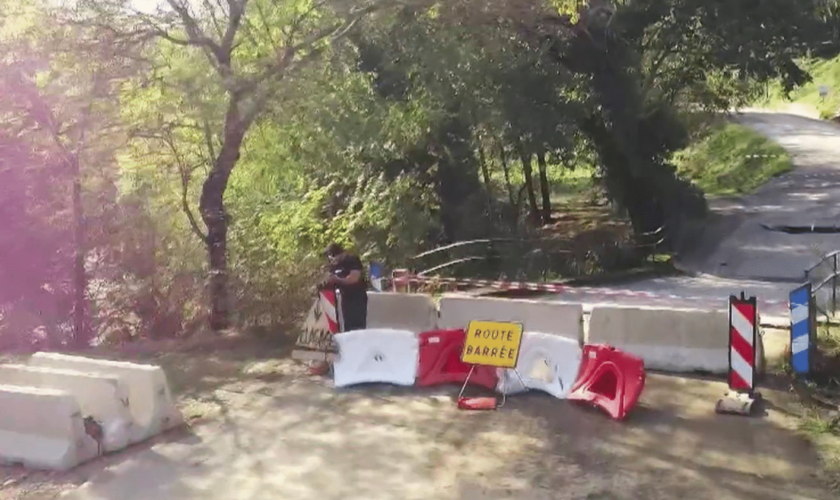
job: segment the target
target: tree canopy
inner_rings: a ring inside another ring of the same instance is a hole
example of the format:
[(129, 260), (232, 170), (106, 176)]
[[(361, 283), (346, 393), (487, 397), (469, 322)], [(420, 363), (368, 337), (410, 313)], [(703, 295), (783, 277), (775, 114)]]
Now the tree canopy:
[(24, 311), (44, 311), (37, 301), (49, 301), (54, 316), (31, 319), (25, 331), (46, 331), (51, 342), (184, 334), (209, 321), (212, 330), (289, 320), (307, 298), (323, 247), (332, 239), (348, 244), (365, 257), (396, 267), (435, 245), (477, 238), (534, 238), (555, 217), (551, 179), (587, 167), (617, 214), (626, 214), (637, 234), (663, 230), (673, 249), (707, 210), (703, 193), (673, 168), (670, 156), (688, 143), (685, 113), (726, 111), (749, 101), (763, 84), (778, 80), (789, 90), (809, 80), (799, 62), (804, 56), (836, 55), (840, 14), (835, 0), (719, 0), (530, 1), (476, 0), (163, 0), (152, 10), (129, 0), (80, 0), (66, 3), (0, 0), (0, 205), (6, 230), (0, 242), (0, 279), (9, 286), (0, 290), (0, 329)]

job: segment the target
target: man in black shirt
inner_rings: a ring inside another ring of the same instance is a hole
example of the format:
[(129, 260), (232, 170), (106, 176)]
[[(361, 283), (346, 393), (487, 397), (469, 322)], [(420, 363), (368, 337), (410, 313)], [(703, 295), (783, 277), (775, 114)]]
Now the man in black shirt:
[(333, 286), (340, 291), (343, 322), (343, 331), (366, 329), (367, 305), (368, 300), (367, 293), (367, 282), (361, 260), (356, 256), (345, 251), (340, 244), (333, 242), (327, 247), (326, 254), (330, 261), (330, 276), (327, 281), (327, 285)]

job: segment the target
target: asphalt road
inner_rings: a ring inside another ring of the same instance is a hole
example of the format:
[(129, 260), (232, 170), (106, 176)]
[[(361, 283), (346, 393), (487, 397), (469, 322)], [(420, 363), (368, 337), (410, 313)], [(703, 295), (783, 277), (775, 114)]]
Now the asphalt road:
[[(544, 298), (548, 300), (579, 300), (589, 304), (645, 304), (684, 307), (716, 305), (725, 308), (728, 295), (743, 292), (758, 297), (762, 317), (787, 317), (786, 302), (789, 292), (804, 280), (804, 270), (817, 263), (823, 255), (840, 248), (840, 234), (790, 234), (767, 230), (763, 226), (800, 226), (840, 224), (840, 125), (792, 113), (750, 110), (736, 115), (737, 120), (778, 142), (790, 153), (795, 167), (793, 171), (770, 181), (756, 192), (744, 197), (710, 200), (710, 208), (716, 216), (704, 232), (698, 251), (681, 259), (679, 266), (694, 276), (649, 279), (617, 286), (584, 288)], [(829, 270), (822, 266), (816, 274), (823, 275)], [(829, 300), (826, 292), (821, 300)]]
[(779, 143), (791, 155), (795, 168), (792, 172), (772, 180), (757, 191), (740, 199), (712, 200), (711, 207), (722, 218), (737, 219), (738, 223), (733, 231), (717, 231), (713, 226), (704, 233), (704, 246), (715, 249), (707, 255), (686, 262), (695, 271), (731, 278), (771, 281), (781, 280), (802, 281), (803, 270), (818, 262), (823, 255), (840, 248), (840, 234), (790, 234), (768, 230), (763, 226), (833, 226), (840, 223), (840, 126), (833, 123), (787, 113), (747, 112), (738, 115), (737, 120)]

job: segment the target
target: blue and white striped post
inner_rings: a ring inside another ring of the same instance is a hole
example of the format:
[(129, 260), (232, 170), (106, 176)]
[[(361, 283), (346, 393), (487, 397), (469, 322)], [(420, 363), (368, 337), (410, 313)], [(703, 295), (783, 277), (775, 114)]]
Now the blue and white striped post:
[(369, 264), (370, 278), (371, 284), (375, 291), (379, 292), (383, 292), (383, 286), (382, 281), (384, 277), (384, 271), (383, 266), (376, 262), (372, 262)]
[(814, 337), (813, 330), (815, 326), (813, 300), (811, 292), (811, 284), (808, 283), (790, 292), (789, 300), (791, 321), (791, 356), (790, 363), (794, 374), (807, 376), (811, 368), (812, 341)]

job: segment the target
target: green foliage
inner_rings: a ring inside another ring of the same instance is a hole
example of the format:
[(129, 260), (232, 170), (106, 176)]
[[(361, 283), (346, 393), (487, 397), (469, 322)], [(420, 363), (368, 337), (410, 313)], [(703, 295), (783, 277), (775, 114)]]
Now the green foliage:
[(777, 144), (744, 126), (730, 123), (720, 123), (705, 132), (704, 136), (687, 148), (675, 154), (674, 160), (680, 174), (692, 179), (707, 195), (716, 196), (742, 194), (751, 192), (772, 178), (792, 170), (791, 161), (787, 153)]
[[(640, 50), (643, 60), (646, 93), (660, 95), (671, 103), (684, 102), (717, 107), (742, 104), (745, 92), (755, 83), (778, 79), (786, 92), (806, 82), (809, 76), (796, 63), (797, 59), (828, 38), (830, 31), (818, 14), (822, 1), (791, 2), (786, 0), (768, 0), (760, 2), (709, 2), (705, 0), (644, 0), (631, 2), (618, 10), (613, 26), (621, 37)], [(726, 90), (723, 94), (716, 93), (715, 89)]]
[[(78, 148), (88, 223), (89, 303), (101, 339), (122, 341), (145, 336), (168, 337), (194, 332), (207, 313), (207, 277), (218, 286), (229, 275), (236, 321), (241, 325), (289, 325), (309, 302), (327, 241), (339, 240), (367, 259), (404, 267), (412, 255), (440, 244), (472, 238), (536, 236), (551, 217), (551, 200), (577, 195), (596, 183), (605, 187), (614, 207), (629, 214), (637, 233), (667, 226), (677, 234), (686, 220), (704, 215), (703, 194), (677, 174), (671, 157), (693, 139), (679, 110), (718, 110), (742, 103), (764, 82), (777, 78), (792, 86), (807, 80), (795, 63), (834, 27), (832, 4), (775, 0), (750, 4), (685, 0), (619, 2), (596, 17), (576, 1), (518, 2), (463, 0), (441, 4), (373, 2), (360, 14), (346, 1), (253, 0), (240, 12), (241, 1), (172, 1), (191, 9), (139, 15), (122, 0), (88, 0), (69, 6), (0, 0), (0, 64), (27, 84), (0, 94), (0, 134), (47, 156), (59, 144)], [(727, 126), (675, 156), (680, 169), (712, 194), (752, 186), (781, 167), (738, 160), (738, 154), (761, 154), (766, 146)], [(471, 271), (522, 277), (597, 271), (587, 262), (554, 262), (549, 256), (515, 250), (498, 257), (492, 266)], [(16, 196), (46, 182), (18, 174), (6, 176)], [(35, 90), (44, 109), (36, 110), (22, 97)], [(26, 208), (37, 220), (46, 217), (45, 204)], [(45, 134), (50, 113), (62, 124)], [(67, 196), (65, 184), (51, 193), (57, 200)], [(95, 118), (81, 141), (85, 115)], [(36, 160), (26, 159), (27, 172), (38, 172)], [(39, 289), (43, 277), (33, 277), (29, 289)]]
[[(821, 118), (830, 119), (840, 115), (840, 55), (830, 59), (812, 59), (804, 64), (812, 76), (812, 81), (796, 89), (786, 98), (780, 88), (776, 85), (770, 85), (760, 103), (772, 107), (779, 107), (788, 102), (807, 105), (816, 108)], [(828, 95), (824, 97), (820, 95), (820, 87), (827, 87)]]
[[(807, 66), (813, 78), (811, 82), (797, 89), (791, 94), (790, 98), (793, 102), (806, 104), (816, 107), (820, 114), (820, 118), (829, 119), (840, 115), (840, 55), (831, 59), (819, 59), (810, 61)], [(824, 97), (820, 95), (820, 87), (827, 87), (828, 95)]]

